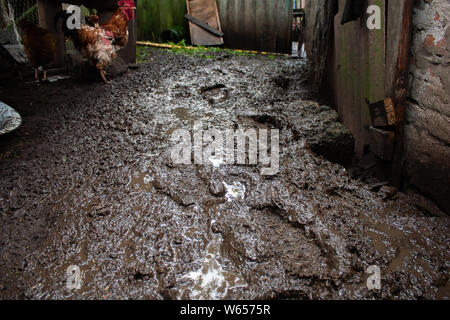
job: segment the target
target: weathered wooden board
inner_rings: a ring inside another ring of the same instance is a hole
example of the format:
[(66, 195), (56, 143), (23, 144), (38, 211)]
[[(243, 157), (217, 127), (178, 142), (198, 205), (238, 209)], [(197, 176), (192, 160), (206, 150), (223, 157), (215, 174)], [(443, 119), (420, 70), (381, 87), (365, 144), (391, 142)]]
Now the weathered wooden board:
[(292, 49), (291, 40), (292, 22), (293, 0), (217, 0), (222, 28), (222, 30), (225, 34), (224, 38), (226, 47), (231, 48), (275, 52), (291, 53)]
[(395, 130), (395, 144), (390, 175), (392, 184), (393, 183), (397, 186), (401, 186), (402, 172), (403, 142), (403, 136), (404, 116), (407, 91), (407, 85), (409, 68), (409, 54), (411, 39), (411, 30), (412, 20), (413, 0), (397, 0), (395, 1), (388, 1), (387, 13), (388, 17), (386, 47), (386, 65), (385, 92), (386, 98), (392, 99), (395, 112), (396, 121)]
[[(385, 74), (385, 15), (382, 14), (382, 30), (369, 30), (366, 25), (367, 15), (363, 15), (360, 20), (341, 25), (341, 19), (346, 0), (339, 0), (339, 12), (335, 19), (335, 40), (334, 55), (330, 71), (330, 75), (334, 88), (333, 99), (343, 122), (352, 132), (355, 138), (355, 150), (358, 156), (362, 156), (370, 144), (370, 138), (369, 129), (371, 122), (369, 105), (384, 100)], [(385, 2), (381, 0), (368, 0), (368, 5), (375, 4), (381, 8), (381, 12), (385, 11)]]
[(62, 9), (61, 3), (57, 2), (58, 1), (47, 2), (43, 0), (37, 0), (38, 7), (38, 11), (39, 21), (40, 26), (49, 31), (55, 34), (57, 38), (56, 55), (56, 59), (55, 64), (59, 67), (64, 66), (65, 44), (65, 40), (64, 35), (61, 30), (56, 30), (55, 25), (55, 17)]
[(211, 27), (209, 24), (194, 17), (188, 14), (186, 14), (185, 17), (187, 20), (201, 27), (207, 31), (219, 37), (223, 37), (224, 33), (220, 31)]
[[(190, 15), (197, 19), (206, 23), (213, 28), (217, 30), (222, 31), (216, 0), (186, 0), (188, 13)], [(189, 25), (191, 37), (191, 43), (195, 45), (211, 46), (214, 45), (223, 45), (224, 41), (223, 37), (215, 35), (196, 24), (190, 21)]]
[[(229, 48), (276, 52), (291, 53), (291, 46), (292, 0), (216, 0), (220, 19), (219, 23), (224, 34), (224, 45)], [(143, 40), (159, 41), (159, 35), (163, 30), (175, 28), (188, 35), (183, 32), (189, 29), (189, 25), (184, 16), (187, 12), (187, 0), (139, 0), (138, 19), (138, 39)]]
[[(318, 92), (324, 86), (324, 82), (329, 82), (329, 85), (335, 88), (335, 79), (331, 79), (330, 73), (334, 74), (335, 70), (330, 70), (325, 74), (326, 68), (330, 66), (334, 66), (334, 28), (334, 19), (335, 13), (338, 3), (334, 1), (325, 0), (307, 1), (305, 11), (306, 11), (304, 37), (306, 51), (308, 56), (309, 62), (312, 66), (313, 71), (312, 85), (313, 89)], [(330, 93), (336, 90), (326, 90)]]
[(384, 130), (372, 127), (369, 127), (370, 137), (370, 150), (381, 159), (389, 161), (392, 160), (394, 148), (395, 140), (395, 132), (387, 130)]
[[(390, 162), (383, 163), (383, 171), (395, 185), (400, 186), (402, 170), (403, 122), (407, 89), (409, 54), (411, 38), (412, 10), (414, 0), (368, 0), (364, 2), (364, 11), (371, 5), (377, 5), (381, 10), (382, 28), (378, 30), (370, 30), (367, 26), (367, 12), (360, 20), (341, 25), (342, 12), (347, 0), (339, 0), (339, 12), (334, 21), (334, 29), (332, 42), (325, 34), (329, 13), (328, 5), (331, 1), (317, 0), (307, 2), (307, 10), (306, 47), (310, 61), (317, 75), (325, 61), (327, 66), (324, 81), (317, 77), (320, 86), (324, 87), (323, 94), (327, 94), (338, 110), (342, 121), (350, 128), (355, 138), (356, 152), (358, 156), (363, 156), (366, 151), (372, 150), (381, 158)], [(320, 49), (329, 46), (330, 42), (333, 50)], [(369, 129), (371, 125), (378, 128)]]

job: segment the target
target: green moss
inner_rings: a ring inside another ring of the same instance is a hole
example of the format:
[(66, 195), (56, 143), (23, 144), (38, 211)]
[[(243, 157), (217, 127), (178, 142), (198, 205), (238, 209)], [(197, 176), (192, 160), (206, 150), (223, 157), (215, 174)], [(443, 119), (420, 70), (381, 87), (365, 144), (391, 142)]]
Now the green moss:
[[(188, 47), (185, 40), (183, 40), (178, 43), (168, 43), (173, 46), (173, 48), (167, 49), (162, 49), (154, 47), (141, 45), (137, 45), (136, 51), (137, 57), (137, 63), (144, 63), (150, 60), (151, 53), (157, 50), (163, 50), (170, 53), (196, 57), (206, 59), (213, 59), (217, 58), (220, 54), (227, 54), (235, 56), (243, 56), (254, 57), (258, 55), (252, 52), (214, 47), (196, 46), (194, 47), (190, 46)], [(265, 56), (269, 59), (275, 59), (277, 56), (269, 54)]]
[(165, 49), (175, 54), (183, 54), (189, 56), (194, 56), (207, 59), (214, 59), (218, 53), (227, 53), (232, 55), (247, 56), (256, 56), (256, 54), (248, 52), (222, 48), (216, 47), (207, 47), (203, 46), (187, 47), (185, 40), (180, 41), (182, 42), (176, 43), (168, 43), (176, 47), (169, 49)]

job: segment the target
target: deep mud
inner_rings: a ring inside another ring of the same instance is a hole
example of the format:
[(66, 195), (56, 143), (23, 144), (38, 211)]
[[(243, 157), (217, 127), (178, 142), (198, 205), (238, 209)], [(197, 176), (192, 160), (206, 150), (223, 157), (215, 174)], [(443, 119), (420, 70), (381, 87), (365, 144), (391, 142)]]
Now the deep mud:
[[(74, 298), (89, 299), (176, 299), (185, 298), (244, 299), (267, 298), (298, 299), (385, 298), (428, 299), (449, 297), (449, 218), (429, 217), (400, 198), (388, 197), (382, 191), (373, 192), (369, 186), (352, 179), (344, 168), (312, 153), (308, 147), (307, 139), (322, 132), (337, 120), (332, 111), (314, 102), (308, 91), (303, 61), (281, 58), (220, 56), (216, 59), (204, 59), (152, 50), (151, 61), (106, 85), (68, 80), (53, 84), (1, 84), (0, 99), (20, 112), (25, 122), (15, 133), (0, 137), (0, 198), (1, 226), (0, 297), (38, 299)], [(179, 128), (191, 130), (195, 120), (201, 120), (205, 128), (280, 128), (280, 172), (275, 176), (261, 176), (260, 166), (202, 165), (173, 165), (170, 156), (170, 133)], [(66, 270), (69, 265), (79, 265), (83, 276), (81, 290), (69, 291), (66, 287)], [(380, 266), (382, 274), (382, 290), (368, 291), (366, 268), (372, 265)]]

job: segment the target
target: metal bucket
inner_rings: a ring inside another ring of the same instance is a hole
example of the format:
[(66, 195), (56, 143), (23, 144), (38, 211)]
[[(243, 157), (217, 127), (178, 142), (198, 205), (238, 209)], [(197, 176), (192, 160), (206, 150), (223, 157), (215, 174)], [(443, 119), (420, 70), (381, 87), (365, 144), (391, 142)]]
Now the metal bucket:
[(2, 135), (10, 132), (16, 129), (21, 125), (22, 121), (22, 119), (20, 115), (12, 108), (5, 104), (1, 102), (0, 103), (0, 135)]

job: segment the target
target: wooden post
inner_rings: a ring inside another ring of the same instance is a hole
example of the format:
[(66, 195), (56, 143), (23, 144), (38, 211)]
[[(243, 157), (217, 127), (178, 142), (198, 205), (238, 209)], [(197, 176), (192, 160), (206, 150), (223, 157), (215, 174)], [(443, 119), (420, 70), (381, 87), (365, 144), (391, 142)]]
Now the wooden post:
[[(137, 30), (137, 10), (136, 10), (134, 19), (133, 20), (129, 22), (129, 39), (127, 45), (124, 49), (121, 50), (120, 54), (126, 63), (136, 63), (136, 52)], [(134, 0), (136, 8), (138, 7), (138, 0)]]
[(59, 67), (64, 67), (65, 43), (65, 39), (62, 30), (55, 30), (55, 18), (58, 13), (63, 9), (60, 3), (51, 2), (47, 0), (37, 0), (38, 7), (39, 23), (41, 27), (55, 34), (57, 38), (57, 45), (56, 50), (57, 50), (55, 63)]
[(9, 19), (8, 12), (5, 0), (0, 0), (0, 29), (2, 29), (8, 25), (9, 23)]
[[(392, 39), (387, 39), (389, 49), (387, 58), (388, 60), (388, 70), (386, 80), (385, 93), (387, 98), (391, 98), (394, 104), (395, 114), (397, 121), (395, 128), (395, 145), (392, 164), (391, 175), (391, 183), (401, 188), (402, 173), (403, 143), (403, 133), (405, 106), (407, 94), (407, 86), (409, 67), (409, 56), (411, 40), (412, 13), (413, 9), (413, 0), (401, 0), (400, 3), (389, 1), (388, 15), (392, 24), (388, 26)], [(401, 17), (401, 20), (397, 22), (397, 17)]]

